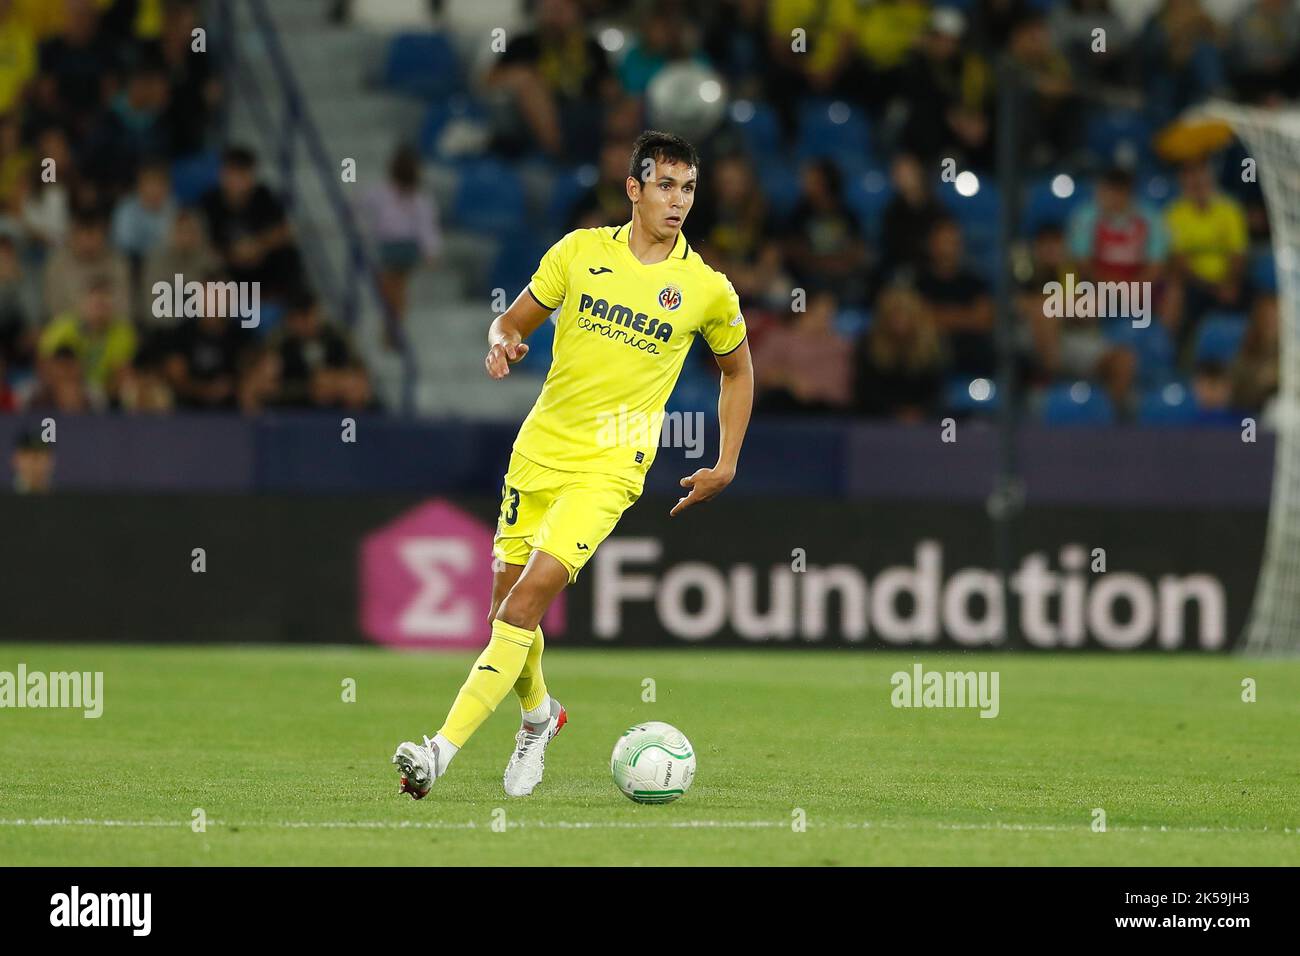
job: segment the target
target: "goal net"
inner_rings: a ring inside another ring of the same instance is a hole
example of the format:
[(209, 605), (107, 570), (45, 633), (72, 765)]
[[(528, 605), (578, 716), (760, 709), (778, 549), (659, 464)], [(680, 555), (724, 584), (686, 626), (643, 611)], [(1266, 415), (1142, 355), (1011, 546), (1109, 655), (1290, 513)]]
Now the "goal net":
[(1270, 220), (1279, 299), (1279, 388), (1276, 407), (1276, 448), (1270, 508), (1264, 552), (1253, 603), (1241, 647), (1247, 655), (1300, 655), (1300, 273), (1297, 266), (1300, 261), (1300, 109), (1272, 110), (1214, 101), (1196, 112), (1204, 118), (1222, 120), (1232, 126), (1253, 159)]

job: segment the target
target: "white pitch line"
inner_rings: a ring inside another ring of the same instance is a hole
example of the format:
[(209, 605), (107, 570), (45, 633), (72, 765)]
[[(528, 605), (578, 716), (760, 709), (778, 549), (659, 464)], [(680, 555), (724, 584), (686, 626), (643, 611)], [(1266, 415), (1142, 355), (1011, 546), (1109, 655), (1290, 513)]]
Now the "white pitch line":
[[(505, 821), (507, 829), (549, 829), (572, 830), (623, 829), (785, 829), (791, 827), (791, 821), (721, 821), (717, 820), (651, 821), (544, 821)], [(263, 821), (235, 822), (208, 820), (208, 827), (251, 829), (469, 830), (492, 829), (492, 823), (440, 821)], [(838, 830), (862, 830), (871, 829), (1091, 833), (1088, 824), (1068, 825), (1025, 823), (913, 823), (889, 821), (840, 822), (822, 823), (807, 821), (806, 826), (811, 829)], [(0, 819), (0, 827), (191, 828), (192, 820), (126, 820), (50, 818)], [(1264, 828), (1140, 826), (1109, 826), (1108, 832), (1135, 833), (1269, 833), (1300, 834), (1300, 827)]]

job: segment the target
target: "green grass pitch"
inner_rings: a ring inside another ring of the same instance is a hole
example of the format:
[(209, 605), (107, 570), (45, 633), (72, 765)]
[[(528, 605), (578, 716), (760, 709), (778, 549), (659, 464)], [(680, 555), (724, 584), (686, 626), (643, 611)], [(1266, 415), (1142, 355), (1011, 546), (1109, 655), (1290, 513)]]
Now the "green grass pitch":
[[(11, 865), (479, 864), (1300, 865), (1300, 664), (1211, 657), (687, 650), (567, 650), (556, 640), (545, 657), (548, 684), (570, 711), (570, 722), (548, 753), (546, 780), (531, 799), (509, 800), (500, 779), (518, 722), (514, 698), (507, 699), (423, 802), (399, 796), (390, 756), (398, 741), (435, 730), (473, 657), (466, 654), (414, 655), (368, 649), (0, 645), (0, 671), (104, 671), (105, 708), (99, 720), (68, 710), (0, 709), (0, 863)], [(612, 744), (627, 726), (645, 719), (667, 720), (688, 733), (699, 759), (691, 792), (671, 806), (634, 806), (615, 790), (607, 770)], [(890, 704), (890, 675), (916, 660), (928, 670), (998, 670), (1001, 714), (982, 720), (974, 710), (896, 709)], [(1241, 701), (1245, 677), (1257, 681), (1257, 702)], [(344, 679), (356, 681), (356, 702), (342, 701)], [(1094, 807), (1105, 811), (1107, 831), (1093, 832)], [(654, 680), (656, 702), (642, 702), (645, 679)], [(207, 816), (205, 833), (191, 827), (196, 807)]]

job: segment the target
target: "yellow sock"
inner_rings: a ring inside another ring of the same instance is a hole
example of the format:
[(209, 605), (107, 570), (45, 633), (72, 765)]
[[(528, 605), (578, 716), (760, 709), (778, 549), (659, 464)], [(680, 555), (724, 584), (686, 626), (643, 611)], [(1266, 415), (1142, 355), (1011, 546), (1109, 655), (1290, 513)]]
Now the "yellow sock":
[(541, 666), (541, 660), (544, 649), (544, 637), (540, 625), (535, 631), (534, 640), (529, 650), (521, 673), (513, 687), (520, 700), (522, 709), (526, 711), (533, 710), (541, 705), (546, 700), (547, 692)]
[(491, 714), (517, 681), (523, 669), (536, 632), (514, 626), (500, 620), (494, 620), (491, 640), (479, 657), (458, 694), (439, 733), (457, 747), (462, 747)]

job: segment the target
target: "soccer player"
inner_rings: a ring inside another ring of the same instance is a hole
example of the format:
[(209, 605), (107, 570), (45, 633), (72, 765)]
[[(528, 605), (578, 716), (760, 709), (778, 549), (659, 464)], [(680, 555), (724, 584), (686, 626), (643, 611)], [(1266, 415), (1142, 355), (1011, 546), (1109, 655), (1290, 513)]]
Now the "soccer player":
[[(552, 364), (537, 401), (519, 430), (504, 480), (503, 501), (495, 537), (490, 641), (475, 663), (437, 734), (421, 743), (403, 742), (392, 757), (400, 772), (400, 791), (422, 799), (479, 727), (513, 689), (520, 702), (522, 722), (503, 780), (509, 796), (528, 796), (542, 780), (545, 748), (567, 721), (566, 711), (548, 692), (541, 668), (544, 639), (539, 625), (552, 601), (577, 575), (626, 510), (638, 499), (659, 441), (663, 411), (696, 334), (702, 336), (721, 367), (718, 462), (679, 480), (686, 493), (671, 510), (670, 517), (719, 494), (734, 478), (754, 395), (752, 365), (737, 294), (728, 280), (703, 262), (681, 231), (695, 198), (699, 163), (695, 148), (676, 136), (648, 130), (635, 141), (625, 188), (632, 205), (632, 220), (625, 225), (572, 231), (547, 251), (528, 286), (491, 326), (485, 365), (490, 378), (502, 379), (529, 351), (524, 340), (557, 311)], [(631, 428), (610, 427), (611, 421), (631, 423)]]

